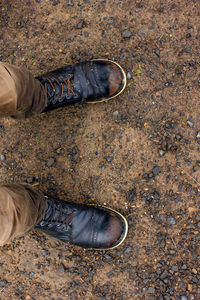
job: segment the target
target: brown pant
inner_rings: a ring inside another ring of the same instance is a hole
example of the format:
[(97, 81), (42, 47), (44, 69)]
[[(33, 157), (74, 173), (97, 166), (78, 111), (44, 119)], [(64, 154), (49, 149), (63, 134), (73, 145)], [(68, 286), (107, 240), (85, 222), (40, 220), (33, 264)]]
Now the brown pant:
[[(27, 232), (38, 222), (42, 219), (45, 209), (45, 199), (41, 192), (32, 187), (27, 185), (23, 186), (24, 185), (9, 184), (11, 185), (0, 185), (0, 247), (8, 241)], [(17, 118), (26, 117), (42, 112), (47, 102), (47, 97), (43, 87), (38, 80), (35, 79), (29, 71), (23, 68), (20, 69), (14, 66), (0, 62), (0, 116), (13, 116)]]
[(46, 206), (46, 201), (42, 193), (38, 190), (29, 185), (11, 184), (1, 185), (0, 188), (0, 246), (4, 245), (8, 241), (12, 239), (23, 235), (34, 227), (42, 218), (44, 214)]
[(28, 117), (38, 113), (42, 112), (47, 102), (47, 97), (43, 87), (38, 80), (34, 78), (28, 70), (24, 68), (19, 68), (15, 66), (0, 62), (0, 116), (13, 116), (19, 118)]

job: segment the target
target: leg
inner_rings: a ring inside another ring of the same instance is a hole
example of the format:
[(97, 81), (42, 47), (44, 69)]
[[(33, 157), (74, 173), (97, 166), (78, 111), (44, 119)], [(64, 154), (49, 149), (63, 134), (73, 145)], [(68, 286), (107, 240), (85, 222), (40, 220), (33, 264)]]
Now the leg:
[(111, 249), (121, 245), (127, 235), (128, 225), (126, 219), (119, 213), (109, 208), (90, 205), (84, 205), (71, 203), (57, 199), (55, 199), (43, 194), (31, 186), (27, 185), (13, 184), (0, 186), (0, 247), (8, 241), (16, 237), (23, 235), (34, 227), (37, 229), (66, 243), (70, 242), (72, 244), (87, 248), (102, 249)]
[(0, 116), (13, 116), (17, 118), (23, 117), (27, 117), (43, 111), (46, 105), (47, 101), (47, 97), (42, 84), (32, 76), (32, 75), (27, 69), (18, 67), (1, 62), (0, 65)]
[(43, 194), (34, 188), (28, 185), (12, 184), (2, 185), (0, 187), (0, 246), (4, 245), (7, 241), (11, 240), (16, 237), (23, 235), (34, 227), (42, 218), (44, 214), (46, 206), (46, 202)]

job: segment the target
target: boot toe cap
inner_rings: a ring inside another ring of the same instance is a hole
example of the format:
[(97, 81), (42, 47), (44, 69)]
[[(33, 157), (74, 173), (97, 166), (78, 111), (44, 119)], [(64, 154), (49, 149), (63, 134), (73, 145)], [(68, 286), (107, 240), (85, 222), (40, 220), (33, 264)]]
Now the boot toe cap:
[(110, 97), (114, 97), (119, 95), (124, 90), (126, 83), (126, 76), (124, 70), (117, 64), (113, 62), (109, 62), (111, 63), (108, 63), (108, 77), (109, 87)]
[(120, 245), (124, 240), (127, 234), (127, 231), (128, 227), (127, 222), (125, 218), (119, 214), (119, 216), (118, 216), (114, 214), (110, 214), (108, 223), (107, 228), (100, 233), (99, 232), (98, 241), (99, 249), (112, 249)]

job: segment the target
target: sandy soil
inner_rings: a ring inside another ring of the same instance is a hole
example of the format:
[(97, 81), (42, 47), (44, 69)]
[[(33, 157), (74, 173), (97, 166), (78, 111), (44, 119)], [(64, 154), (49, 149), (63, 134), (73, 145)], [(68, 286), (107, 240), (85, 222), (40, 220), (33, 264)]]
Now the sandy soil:
[(0, 0), (0, 60), (21, 66), (26, 66), (36, 75), (63, 65), (93, 58), (107, 58), (115, 60), (123, 66), (128, 76), (127, 88), (121, 96), (109, 102), (83, 106), (79, 105), (60, 109), (25, 120), (0, 119), (0, 182), (27, 182), (54, 196), (75, 202), (104, 204), (120, 211), (127, 217), (129, 224), (128, 236), (122, 247), (106, 252), (88, 251), (52, 240), (33, 231), (29, 234), (3, 247), (0, 251), (0, 299), (52, 300), (71, 299), (103, 300), (112, 299), (166, 299), (195, 300), (200, 299), (199, 249), (200, 229), (199, 203), (200, 197), (200, 41), (200, 2), (196, 0), (139, 1), (127, 0), (72, 0), (73, 6), (69, 0)]

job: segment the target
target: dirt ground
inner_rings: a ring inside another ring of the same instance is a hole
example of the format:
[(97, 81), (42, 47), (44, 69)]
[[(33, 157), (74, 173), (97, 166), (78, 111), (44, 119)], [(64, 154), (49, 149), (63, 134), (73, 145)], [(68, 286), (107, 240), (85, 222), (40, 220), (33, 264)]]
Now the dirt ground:
[(52, 240), (35, 231), (2, 247), (0, 251), (0, 299), (52, 300), (75, 299), (99, 300), (116, 299), (165, 299), (200, 300), (199, 246), (200, 235), (200, 87), (200, 0), (148, 1), (112, 0), (0, 0), (0, 60), (20, 66), (27, 66), (35, 76), (63, 65), (94, 58), (107, 58), (115, 60), (123, 66), (128, 77), (127, 89), (120, 97), (104, 103), (72, 106), (46, 113), (33, 118), (17, 121), (9, 118), (0, 120), (0, 182), (27, 182), (54, 196), (75, 202), (104, 204), (122, 212), (129, 221), (129, 232), (126, 241), (117, 249), (102, 252), (85, 250)]

